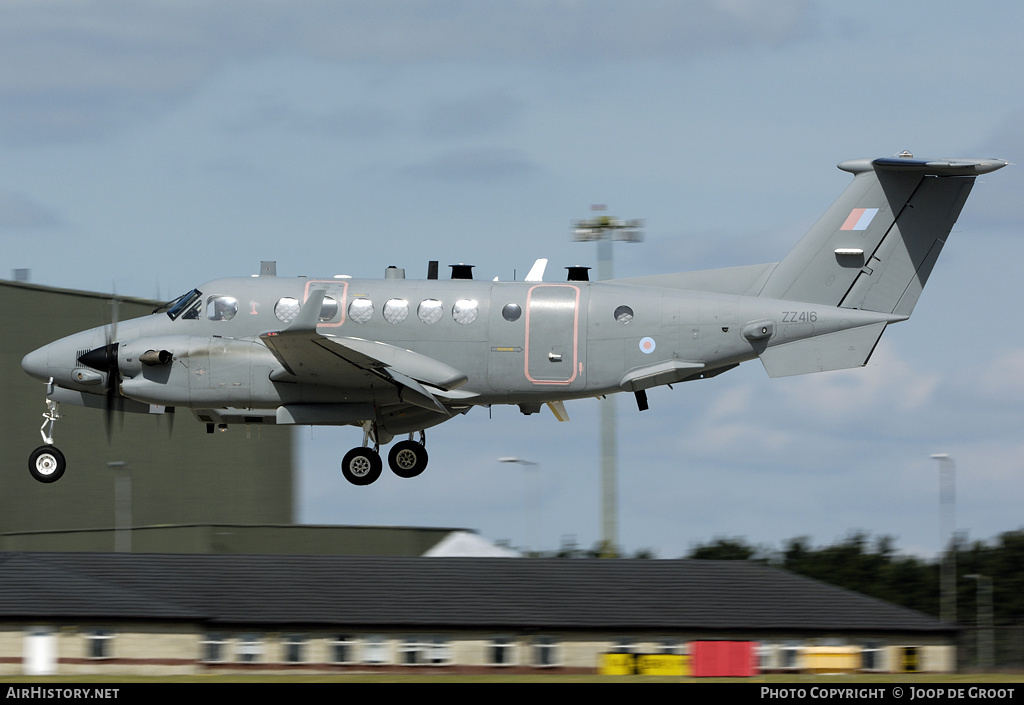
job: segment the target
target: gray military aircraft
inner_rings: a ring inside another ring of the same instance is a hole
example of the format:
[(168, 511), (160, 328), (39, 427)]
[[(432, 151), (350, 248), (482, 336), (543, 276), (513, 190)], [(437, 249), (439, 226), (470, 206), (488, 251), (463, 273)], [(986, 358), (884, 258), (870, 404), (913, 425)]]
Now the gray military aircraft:
[(424, 430), (482, 405), (514, 404), (530, 415), (547, 403), (559, 420), (568, 419), (563, 401), (633, 391), (640, 411), (647, 409), (647, 388), (715, 376), (758, 357), (771, 377), (865, 366), (886, 326), (908, 319), (977, 177), (1007, 165), (998, 159), (918, 159), (904, 152), (891, 158), (844, 161), (837, 167), (854, 175), (853, 181), (782, 262), (589, 283), (586, 268), (570, 267), (566, 281), (543, 281), (546, 260), (539, 260), (524, 281), (476, 281), (469, 265), (453, 265), (451, 280), (438, 280), (435, 262), (426, 280), (405, 280), (404, 270), (389, 267), (383, 279), (278, 279), (274, 263), (264, 263), (258, 277), (214, 280), (188, 292), (145, 317), (95, 328), (59, 340), (24, 356), (23, 370), (48, 384), (41, 445), (29, 457), (29, 473), (42, 483), (59, 480), (67, 463), (52, 441), (60, 402), (94, 407), (111, 411), (161, 413), (185, 406), (212, 431), (233, 424), (351, 425), (363, 428), (363, 443), (343, 456), (342, 474), (355, 485), (370, 485), (383, 471), (378, 446), (407, 433), (388, 453), (389, 466), (400, 477), (417, 477), (428, 464)]

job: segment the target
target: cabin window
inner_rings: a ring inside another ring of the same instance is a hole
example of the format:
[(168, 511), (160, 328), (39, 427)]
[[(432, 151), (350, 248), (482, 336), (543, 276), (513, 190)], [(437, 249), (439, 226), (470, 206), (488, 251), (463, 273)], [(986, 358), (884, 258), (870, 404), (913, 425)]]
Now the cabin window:
[(283, 297), (276, 303), (274, 311), (276, 317), (283, 323), (291, 323), (298, 315), (300, 308), (298, 300), (291, 297)]
[(475, 300), (461, 299), (454, 304), (452, 311), (452, 315), (455, 321), (462, 325), (468, 325), (472, 323), (477, 319), (478, 313), (478, 302)]
[(339, 304), (333, 297), (325, 296), (320, 310), (319, 319), (322, 322), (330, 321), (338, 315), (339, 309)]
[(367, 298), (356, 298), (349, 304), (348, 312), (350, 319), (357, 323), (362, 324), (368, 322), (372, 318), (374, 310), (372, 301)]
[(417, 311), (417, 315), (422, 322), (428, 324), (433, 324), (438, 322), (441, 318), (443, 314), (442, 303), (435, 299), (426, 299), (419, 304)]
[(403, 321), (407, 318), (409, 311), (408, 303), (405, 299), (388, 299), (383, 308), (383, 316), (388, 323), (397, 324)]
[(222, 321), (231, 320), (237, 314), (238, 308), (238, 304), (235, 298), (227, 296), (211, 296), (207, 302), (207, 316), (209, 320), (216, 321)]
[(520, 317), (522, 312), (521, 307), (515, 303), (508, 303), (502, 309), (502, 315), (505, 320), (509, 322), (517, 321)]
[(634, 313), (631, 307), (625, 305), (621, 305), (614, 310), (614, 317), (617, 322), (624, 325), (629, 324), (633, 319)]

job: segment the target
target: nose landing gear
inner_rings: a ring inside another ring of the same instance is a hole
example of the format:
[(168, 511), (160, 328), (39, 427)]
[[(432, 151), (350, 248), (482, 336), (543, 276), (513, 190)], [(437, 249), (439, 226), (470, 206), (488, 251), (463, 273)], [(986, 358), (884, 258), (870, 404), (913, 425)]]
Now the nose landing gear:
[[(53, 434), (55, 423), (60, 417), (57, 402), (47, 398), (47, 411), (43, 413), (44, 421), (41, 427), (40, 431), (44, 445), (37, 448), (30, 454), (28, 465), (29, 471), (33, 478), (42, 483), (53, 483), (60, 479), (66, 470), (66, 461), (62, 453), (53, 444)], [(48, 395), (52, 390), (52, 379), (48, 391)]]

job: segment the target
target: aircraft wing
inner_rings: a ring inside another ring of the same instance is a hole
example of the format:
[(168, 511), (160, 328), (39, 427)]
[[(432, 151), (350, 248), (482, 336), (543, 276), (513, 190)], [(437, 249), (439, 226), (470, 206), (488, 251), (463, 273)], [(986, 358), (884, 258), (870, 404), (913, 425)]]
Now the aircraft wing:
[(358, 338), (325, 336), (318, 333), (316, 327), (325, 292), (317, 289), (311, 293), (294, 322), (286, 330), (264, 333), (260, 338), (281, 364), (284, 370), (270, 376), (274, 381), (300, 381), (347, 388), (368, 388), (384, 382), (397, 386), (403, 401), (448, 415), (442, 400), (466, 399), (476, 395), (456, 390), (468, 381), (466, 375), (444, 363), (416, 352), (386, 343)]

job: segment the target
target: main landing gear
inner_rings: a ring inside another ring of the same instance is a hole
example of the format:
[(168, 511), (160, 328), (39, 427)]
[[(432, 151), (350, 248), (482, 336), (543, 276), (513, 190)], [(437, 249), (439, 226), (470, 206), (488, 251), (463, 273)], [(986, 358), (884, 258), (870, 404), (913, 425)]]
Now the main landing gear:
[[(364, 430), (364, 445), (352, 449), (344, 456), (341, 466), (343, 476), (351, 483), (358, 486), (369, 485), (378, 479), (382, 473), (382, 460), (379, 453), (379, 445), (375, 443), (373, 449), (369, 447), (370, 430), (367, 426)], [(409, 439), (398, 442), (393, 446), (388, 454), (388, 465), (397, 476), (404, 478), (416, 477), (425, 470), (428, 460), (428, 455), (425, 446), (425, 433), (420, 431), (420, 440), (415, 442), (412, 438), (413, 434), (409, 434)]]
[(45, 445), (39, 447), (30, 454), (28, 465), (29, 471), (33, 478), (42, 483), (53, 483), (60, 479), (66, 470), (66, 461), (62, 453), (53, 444), (53, 431), (55, 423), (60, 417), (57, 402), (47, 399), (47, 410), (43, 415), (45, 420), (40, 429), (41, 435)]

